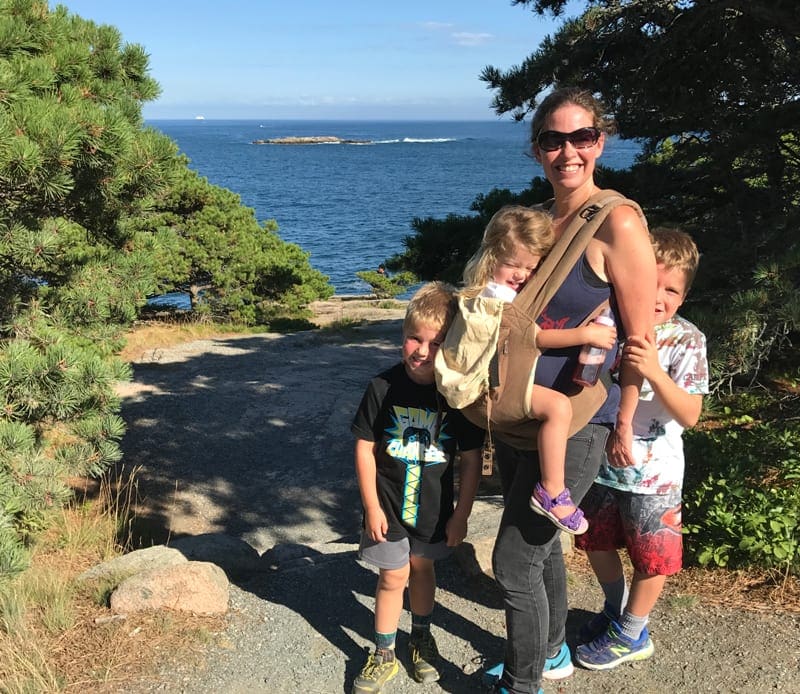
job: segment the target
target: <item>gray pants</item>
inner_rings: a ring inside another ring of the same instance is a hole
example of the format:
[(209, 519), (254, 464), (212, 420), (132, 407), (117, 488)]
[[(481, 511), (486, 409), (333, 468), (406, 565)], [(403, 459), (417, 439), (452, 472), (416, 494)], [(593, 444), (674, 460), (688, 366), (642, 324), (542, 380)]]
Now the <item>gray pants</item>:
[[(558, 530), (549, 520), (533, 512), (528, 505), (535, 483), (540, 479), (538, 457), (536, 451), (519, 451), (497, 441), (497, 460), (502, 482), (505, 506), (493, 554), (493, 567), (496, 579), (504, 594), (507, 634), (502, 685), (518, 694), (536, 694), (539, 690), (541, 675), (546, 657), (555, 652), (565, 639), (567, 614), (566, 573)], [(573, 501), (577, 504), (587, 492), (598, 472), (609, 433), (608, 426), (590, 424), (570, 438), (567, 445), (565, 476)]]

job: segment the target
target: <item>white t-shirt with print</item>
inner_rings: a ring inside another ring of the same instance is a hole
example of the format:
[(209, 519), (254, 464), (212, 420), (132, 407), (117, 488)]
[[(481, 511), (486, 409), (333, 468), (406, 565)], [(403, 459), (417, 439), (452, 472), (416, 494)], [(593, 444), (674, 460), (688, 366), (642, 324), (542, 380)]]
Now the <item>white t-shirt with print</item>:
[[(600, 484), (622, 490), (642, 494), (665, 494), (682, 488), (684, 472), (684, 460), (682, 436), (683, 428), (672, 416), (645, 378), (633, 420), (633, 456), (635, 464), (625, 468), (612, 467), (605, 460), (595, 481)], [(705, 335), (689, 321), (676, 315), (671, 319), (654, 327), (660, 366), (679, 387), (692, 394), (708, 394), (708, 370)]]

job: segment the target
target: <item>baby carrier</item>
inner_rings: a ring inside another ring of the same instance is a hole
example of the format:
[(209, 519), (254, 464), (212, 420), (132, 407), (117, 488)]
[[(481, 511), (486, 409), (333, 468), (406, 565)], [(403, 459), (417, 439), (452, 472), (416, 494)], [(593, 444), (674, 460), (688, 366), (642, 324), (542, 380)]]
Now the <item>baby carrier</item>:
[[(468, 419), (510, 445), (523, 450), (536, 450), (539, 421), (532, 418), (530, 406), (536, 359), (540, 353), (535, 340), (537, 326), (535, 321), (579, 258), (610, 211), (621, 204), (633, 207), (647, 225), (639, 205), (612, 190), (603, 190), (589, 198), (512, 303), (478, 297), (459, 297), (458, 310), (435, 359), (435, 374), (438, 389), (452, 407), (460, 408)], [(573, 413), (570, 436), (586, 425), (605, 400), (607, 392), (601, 381), (594, 386), (580, 389), (570, 397)], [(581, 325), (590, 323), (607, 304), (607, 300), (586, 315)], [(481, 318), (476, 320), (476, 310)]]

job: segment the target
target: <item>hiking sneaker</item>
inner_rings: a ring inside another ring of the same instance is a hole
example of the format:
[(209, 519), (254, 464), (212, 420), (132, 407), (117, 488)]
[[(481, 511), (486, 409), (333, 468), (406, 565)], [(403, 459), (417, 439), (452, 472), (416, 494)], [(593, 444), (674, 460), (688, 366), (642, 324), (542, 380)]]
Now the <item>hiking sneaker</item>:
[(410, 658), (413, 668), (413, 676), (416, 681), (422, 683), (429, 683), (438, 681), (440, 676), (435, 665), (439, 658), (439, 653), (433, 636), (429, 630), (424, 630), (417, 636), (412, 636), (409, 642), (409, 652)]
[(482, 680), (485, 686), (491, 687), (497, 684), (502, 676), (504, 668), (504, 663), (501, 662), (483, 671)]
[(352, 694), (376, 694), (382, 692), (382, 687), (397, 675), (399, 670), (399, 663), (391, 652), (391, 659), (386, 658), (385, 651), (377, 650), (368, 656), (366, 663), (353, 683)]
[(617, 621), (611, 620), (607, 631), (588, 644), (580, 645), (576, 648), (576, 659), (579, 664), (591, 670), (604, 670), (613, 668), (624, 662), (644, 660), (652, 656), (655, 651), (646, 626), (642, 631), (638, 639), (634, 640), (624, 635)]
[[(572, 675), (574, 671), (574, 666), (571, 659), (571, 653), (565, 641), (555, 656), (546, 658), (542, 674), (542, 679), (555, 680), (564, 679)], [(491, 686), (498, 682), (503, 674), (504, 665), (502, 662), (485, 670), (482, 677), (483, 682), (487, 686)]]
[(542, 678), (548, 680), (559, 680), (564, 679), (572, 675), (574, 671), (570, 650), (565, 641), (555, 656), (546, 658), (545, 664), (542, 674)]
[(585, 623), (581, 627), (578, 634), (578, 642), (581, 644), (588, 644), (607, 631), (609, 625), (612, 619), (618, 622), (619, 618), (608, 602), (604, 602), (603, 610), (595, 614)]

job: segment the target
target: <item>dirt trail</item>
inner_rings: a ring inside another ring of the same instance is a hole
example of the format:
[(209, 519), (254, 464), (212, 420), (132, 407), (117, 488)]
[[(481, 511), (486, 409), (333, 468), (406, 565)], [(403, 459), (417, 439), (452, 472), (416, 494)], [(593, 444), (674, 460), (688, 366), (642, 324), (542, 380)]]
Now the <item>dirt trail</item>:
[[(281, 562), (235, 579), (227, 628), (197, 657), (164, 653), (164, 668), (131, 690), (200, 693), (348, 693), (371, 638), (375, 573), (354, 559), (361, 510), (352, 467), (352, 442), (348, 426), (369, 377), (398, 360), (401, 311), (334, 301), (323, 307), (328, 322), (358, 315), (370, 320), (342, 331), (317, 331), (286, 335), (270, 334), (202, 340), (149, 353), (134, 363), (134, 383), (124, 392), (123, 415), (130, 428), (123, 442), (126, 466), (137, 466), (143, 519), (154, 538), (216, 532), (243, 539), (261, 553), (279, 546)], [(543, 685), (547, 692), (800, 692), (800, 617), (717, 607), (699, 598), (669, 591), (652, 616), (651, 628), (657, 654), (649, 661), (602, 674), (579, 670), (568, 680)], [(452, 558), (440, 564), (438, 603), (433, 629), (445, 661), (441, 683), (421, 686), (402, 671), (386, 690), (397, 694), (441, 691), (459, 693), (480, 692), (483, 657), (500, 657), (505, 628), (498, 590), (487, 576), (471, 574)], [(476, 507), (468, 540), (483, 554), (489, 551), (501, 509), (494, 484), (488, 482)], [(571, 574), (568, 642), (573, 643), (577, 629), (599, 602), (599, 590), (588, 573), (575, 570)], [(399, 642), (401, 658), (410, 624), (404, 615)]]

